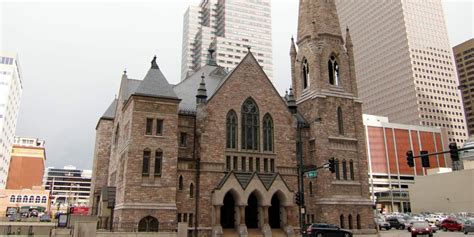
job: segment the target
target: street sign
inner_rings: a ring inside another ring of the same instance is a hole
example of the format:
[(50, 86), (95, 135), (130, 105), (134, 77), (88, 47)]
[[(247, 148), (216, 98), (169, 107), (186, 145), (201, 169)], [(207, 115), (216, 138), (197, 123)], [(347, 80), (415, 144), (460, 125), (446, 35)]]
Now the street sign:
[(309, 178), (317, 178), (317, 170), (312, 170), (314, 171), (310, 171), (306, 173), (308, 179)]

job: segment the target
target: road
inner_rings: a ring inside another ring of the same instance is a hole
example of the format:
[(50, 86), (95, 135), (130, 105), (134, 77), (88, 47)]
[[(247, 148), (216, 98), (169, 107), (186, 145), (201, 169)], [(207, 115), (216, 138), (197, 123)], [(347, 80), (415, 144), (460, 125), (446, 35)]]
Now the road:
[[(380, 231), (381, 237), (411, 237), (411, 233), (406, 230), (392, 230), (388, 231)], [(448, 237), (463, 236), (474, 237), (474, 233), (470, 233), (469, 235), (464, 235), (464, 233), (462, 232), (452, 232), (436, 231), (438, 232), (434, 233), (434, 237)]]

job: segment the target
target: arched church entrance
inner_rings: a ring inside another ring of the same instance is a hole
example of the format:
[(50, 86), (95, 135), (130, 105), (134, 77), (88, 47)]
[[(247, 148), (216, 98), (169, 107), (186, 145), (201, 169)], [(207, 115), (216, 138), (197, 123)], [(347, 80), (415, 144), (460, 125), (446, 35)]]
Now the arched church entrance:
[(234, 228), (235, 226), (235, 202), (234, 198), (230, 192), (229, 192), (225, 195), (223, 204), (224, 204), (221, 208), (221, 224), (222, 228)]
[(247, 228), (251, 229), (252, 228), (258, 228), (258, 200), (255, 194), (253, 193), (249, 196), (248, 200), (248, 204), (245, 208), (245, 223), (247, 227)]
[(280, 201), (277, 195), (276, 194), (272, 197), (271, 201), (271, 205), (268, 210), (269, 222), (270, 227), (273, 228), (279, 228), (281, 227), (280, 222), (281, 224), (281, 218), (280, 220), (281, 215), (280, 210)]

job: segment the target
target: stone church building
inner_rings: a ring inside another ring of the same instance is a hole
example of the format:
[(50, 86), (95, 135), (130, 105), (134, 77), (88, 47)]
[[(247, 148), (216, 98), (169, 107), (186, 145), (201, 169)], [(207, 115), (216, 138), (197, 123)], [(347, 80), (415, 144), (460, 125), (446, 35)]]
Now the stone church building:
[[(248, 53), (233, 71), (229, 72), (214, 62), (211, 49), (208, 64), (192, 75), (176, 85), (169, 84), (154, 58), (151, 67), (143, 80), (130, 79), (125, 71), (122, 77), (118, 96), (99, 120), (96, 129), (91, 202), (91, 214), (99, 217), (99, 228), (127, 229), (135, 228), (139, 231), (177, 230), (179, 223), (188, 223), (189, 232), (198, 232), (200, 236), (220, 236), (224, 233), (233, 232), (241, 236), (256, 232), (266, 236), (295, 236), (299, 230), (300, 223), (325, 222), (358, 232), (369, 232), (374, 228), (372, 204), (369, 199), (366, 151), (360, 101), (357, 96), (353, 51), (349, 31), (343, 36), (340, 29), (334, 0), (300, 0), (300, 8), (297, 42), (292, 39), (290, 51), (292, 87), (286, 95), (281, 96), (266, 75), (249, 48)], [(298, 178), (299, 167), (322, 167), (331, 158), (335, 158), (335, 174), (326, 169), (319, 170), (318, 178)], [(300, 215), (301, 209), (295, 202), (296, 193), (304, 188), (304, 213)]]

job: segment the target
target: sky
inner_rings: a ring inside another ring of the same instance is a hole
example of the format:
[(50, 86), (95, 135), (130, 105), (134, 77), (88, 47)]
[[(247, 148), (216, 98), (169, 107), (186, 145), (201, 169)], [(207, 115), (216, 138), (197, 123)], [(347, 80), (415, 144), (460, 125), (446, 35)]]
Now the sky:
[[(110, 0), (94, 1), (89, 0), (79, 1), (26, 1), (18, 0), (12, 1), (0, 0), (0, 51), (14, 52), (18, 54), (22, 75), (23, 92), (16, 134), (20, 136), (40, 138), (46, 140), (47, 167), (62, 167), (66, 165), (72, 165), (82, 169), (91, 169), (95, 140), (95, 129), (99, 117), (103, 114), (118, 92), (121, 76), (125, 68), (130, 79), (143, 79), (150, 66), (151, 58), (156, 55), (159, 66), (170, 83), (178, 83), (180, 79), (182, 33), (183, 14), (189, 5), (197, 5), (201, 0), (114, 1)], [(276, 87), (281, 94), (291, 85), (289, 50), (291, 36), (296, 35), (298, 8), (298, 0), (272, 0), (272, 18), (274, 81)], [(452, 46), (474, 37), (474, 0), (443, 0), (444, 11), (450, 42)]]

